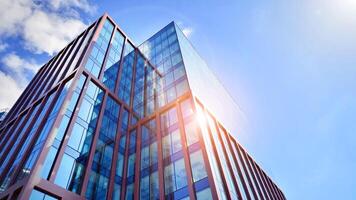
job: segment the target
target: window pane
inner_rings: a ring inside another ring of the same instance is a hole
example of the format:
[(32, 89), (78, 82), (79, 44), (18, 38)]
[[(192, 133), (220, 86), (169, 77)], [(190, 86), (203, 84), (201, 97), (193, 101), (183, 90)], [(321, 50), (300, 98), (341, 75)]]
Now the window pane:
[(114, 144), (117, 131), (117, 124), (119, 116), (120, 105), (109, 96), (107, 99), (103, 117), (99, 133), (99, 137), (95, 148), (95, 152), (91, 169), (89, 182), (87, 187), (86, 196), (88, 198), (104, 199), (107, 198), (107, 191), (109, 183), (110, 174), (112, 159), (114, 148)]
[(175, 181), (174, 169), (174, 165), (173, 164), (169, 164), (171, 165), (166, 166), (164, 170), (165, 192), (165, 194), (168, 194), (176, 190)]
[(190, 99), (183, 101), (181, 104), (181, 109), (183, 117), (184, 118), (185, 118), (193, 114), (194, 113), (193, 111), (191, 99)]
[(177, 190), (186, 186), (187, 186), (187, 182), (186, 171), (184, 163), (184, 159), (180, 159), (174, 163), (175, 168), (176, 186)]
[[(65, 155), (62, 159), (58, 171), (68, 169), (68, 163), (65, 159), (71, 158), (75, 160), (73, 172), (64, 175), (64, 174), (57, 173), (57, 176), (55, 180), (55, 183), (71, 191), (76, 193), (80, 193), (85, 170), (89, 156), (89, 151), (91, 147), (92, 141), (95, 131), (101, 107), (103, 96), (104, 95), (103, 91), (92, 82), (90, 81), (84, 97), (88, 105), (81, 104), (79, 108), (79, 113), (83, 113), (82, 117), (78, 115), (75, 123), (74, 128), (71, 133), (68, 144), (65, 151)], [(67, 183), (62, 182), (62, 179), (69, 182)], [(75, 151), (74, 155), (72, 152)]]
[(201, 150), (200, 150), (190, 154), (191, 169), (192, 167), (193, 181), (195, 182), (200, 180), (206, 177), (207, 177), (206, 169), (205, 168), (203, 156)]
[(170, 134), (171, 135), (172, 147), (172, 154), (177, 152), (181, 150), (182, 148), (180, 133), (179, 129), (177, 129)]
[(212, 197), (210, 188), (207, 188), (203, 190), (196, 193), (196, 199), (199, 200), (210, 200), (214, 199)]
[(186, 124), (185, 125), (185, 132), (188, 146), (195, 143), (199, 141), (198, 130), (197, 124), (195, 123), (198, 123), (194, 120), (195, 121), (191, 121)]

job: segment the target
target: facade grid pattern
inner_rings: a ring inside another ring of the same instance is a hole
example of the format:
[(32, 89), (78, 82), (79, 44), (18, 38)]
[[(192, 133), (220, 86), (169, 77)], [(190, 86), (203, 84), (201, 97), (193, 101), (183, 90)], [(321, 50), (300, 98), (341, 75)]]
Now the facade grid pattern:
[(137, 47), (114, 22), (110, 16), (105, 14), (91, 25), (40, 69), (0, 125), (0, 200), (15, 199), (170, 199), (178, 200), (239, 199), (286, 199), (283, 193), (228, 131), (210, 109), (191, 88), (189, 77), (188, 62), (183, 54), (188, 48), (182, 49), (183, 43), (181, 31), (173, 21), (142, 44)]

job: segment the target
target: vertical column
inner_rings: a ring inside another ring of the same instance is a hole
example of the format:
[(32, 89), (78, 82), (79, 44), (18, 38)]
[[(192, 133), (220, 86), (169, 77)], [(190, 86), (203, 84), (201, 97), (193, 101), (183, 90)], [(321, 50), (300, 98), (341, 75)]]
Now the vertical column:
[(158, 114), (156, 114), (156, 126), (157, 136), (158, 154), (158, 161), (159, 185), (160, 196), (160, 200), (164, 200), (165, 199), (164, 180), (163, 156), (162, 147), (162, 141), (161, 126), (160, 115)]
[[(86, 166), (85, 173), (82, 186), (81, 195), (81, 196), (85, 196), (87, 188), (90, 172), (90, 171), (93, 161), (94, 154), (96, 149), (95, 147), (98, 140), (100, 128), (101, 126), (105, 108), (108, 96), (108, 94), (106, 91), (104, 95), (103, 101), (100, 107), (100, 112), (96, 126), (95, 133), (94, 131), (94, 136), (89, 153), (89, 158)], [(105, 91), (104, 89), (103, 92)]]
[(184, 128), (184, 122), (180, 105), (177, 103), (176, 103), (178, 118), (178, 120), (180, 132), (181, 141), (183, 154), (184, 156), (184, 160), (187, 176), (188, 180), (188, 184), (189, 196), (191, 200), (195, 200), (195, 195), (194, 191), (193, 178), (190, 160), (189, 153), (189, 149), (187, 145), (186, 136)]
[(134, 198), (135, 200), (139, 200), (140, 198), (140, 168), (141, 162), (140, 164), (141, 158), (141, 131), (142, 127), (143, 126), (139, 125), (136, 130), (136, 150), (135, 175), (134, 186), (135, 184), (134, 191)]

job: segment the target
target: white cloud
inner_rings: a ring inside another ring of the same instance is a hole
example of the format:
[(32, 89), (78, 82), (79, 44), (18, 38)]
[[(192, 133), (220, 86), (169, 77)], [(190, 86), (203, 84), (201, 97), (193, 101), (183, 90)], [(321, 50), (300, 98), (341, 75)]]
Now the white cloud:
[(36, 73), (40, 66), (33, 60), (24, 60), (14, 53), (11, 53), (6, 55), (2, 58), (1, 62), (5, 69), (7, 69), (10, 73), (6, 74), (0, 70), (0, 86), (1, 84), (0, 91), (0, 108), (10, 108), (14, 104), (16, 100), (29, 82), (24, 75), (26, 70)]
[[(87, 26), (80, 17), (79, 11), (91, 14), (96, 10), (95, 6), (90, 5), (87, 0), (58, 0), (44, 1), (22, 0), (0, 0), (0, 51), (5, 51), (9, 43), (5, 43), (7, 38), (11, 37), (13, 38), (33, 53), (45, 53), (49, 55), (53, 55), (59, 51), (82, 31)], [(25, 75), (29, 72), (36, 73), (40, 66), (34, 59), (24, 59), (14, 52), (8, 53), (0, 60), (1, 62), (3, 71), (0, 71), (0, 108), (7, 107), (11, 107), (15, 101), (29, 82)]]
[(194, 31), (192, 27), (188, 26), (186, 26), (186, 24), (181, 21), (178, 21), (177, 24), (183, 33), (187, 38), (190, 38), (192, 34)]
[(0, 52), (2, 52), (6, 50), (8, 46), (8, 44), (6, 43), (4, 43), (0, 41)]
[(78, 19), (72, 18), (64, 18), (58, 15), (54, 14), (49, 14), (40, 10), (36, 10), (25, 22), (23, 25), (23, 37), (25, 40), (25, 44), (27, 48), (36, 53), (42, 53), (44, 52), (50, 55), (60, 51), (65, 45), (82, 31), (85, 29), (86, 25)]
[(28, 81), (24, 75), (26, 72), (26, 70), (36, 73), (38, 69), (39, 69), (41, 65), (37, 64), (34, 60), (26, 60), (21, 58), (17, 55), (14, 53), (9, 53), (3, 57), (1, 61), (5, 68), (10, 72), (11, 72), (13, 78), (17, 80), (17, 84), (21, 87), (27, 85)]
[(53, 9), (57, 10), (66, 9), (70, 9), (77, 8), (84, 11), (85, 12), (90, 13), (94, 13), (96, 10), (96, 6), (90, 5), (88, 1), (86, 0), (51, 0), (50, 3)]
[(6, 55), (5, 55), (2, 60), (3, 63), (12, 70), (19, 72), (21, 72), (26, 69), (36, 73), (40, 65), (36, 64), (37, 63), (33, 60), (30, 60), (28, 61), (21, 58), (17, 55), (14, 53), (10, 53)]
[[(30, 0), (0, 0), (0, 37), (19, 36), (23, 39), (26, 47), (28, 49), (35, 53), (45, 53), (52, 55), (56, 53), (60, 50), (71, 40), (82, 31), (84, 30), (87, 25), (78, 17), (78, 14), (73, 15), (68, 13), (72, 13), (78, 9), (87, 12), (94, 12), (95, 7), (90, 5), (87, 1), (73, 0), (66, 0), (62, 1), (56, 0), (50, 1), (50, 5), (41, 5), (46, 3), (41, 2), (36, 4)], [(61, 12), (64, 10), (69, 10), (72, 12)]]
[(30, 16), (31, 12), (32, 3), (28, 0), (1, 0), (0, 3), (0, 35), (6, 36), (13, 35), (17, 35), (21, 30), (21, 25), (28, 16)]
[(10, 108), (15, 102), (17, 100), (24, 89), (24, 87), (20, 86), (16, 80), (0, 71), (0, 86), (1, 84), (0, 91), (1, 96), (0, 101), (0, 108)]
[(183, 34), (188, 38), (190, 37), (193, 32), (193, 29), (190, 27), (184, 27), (182, 30)]

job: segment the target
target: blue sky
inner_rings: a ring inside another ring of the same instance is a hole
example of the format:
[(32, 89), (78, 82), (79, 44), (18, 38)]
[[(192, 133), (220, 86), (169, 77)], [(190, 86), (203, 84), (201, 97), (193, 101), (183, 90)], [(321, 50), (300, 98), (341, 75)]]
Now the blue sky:
[[(108, 12), (128, 35), (139, 44), (172, 20), (177, 22), (189, 37), (195, 47), (246, 114), (249, 123), (247, 135), (236, 134), (240, 142), (281, 188), (289, 199), (356, 199), (356, 174), (356, 154), (354, 150), (356, 142), (356, 124), (355, 120), (356, 104), (356, 0), (322, 0), (228, 1), (182, 1), (114, 1), (105, 1), (95, 2), (67, 0), (61, 1), (54, 0), (43, 3), (20, 0), (2, 0), (0, 6), (0, 84), (7, 86), (0, 88), (0, 107), (10, 106), (23, 89), (37, 68), (62, 48), (64, 44), (104, 12)], [(32, 30), (39, 26), (42, 30)]]

